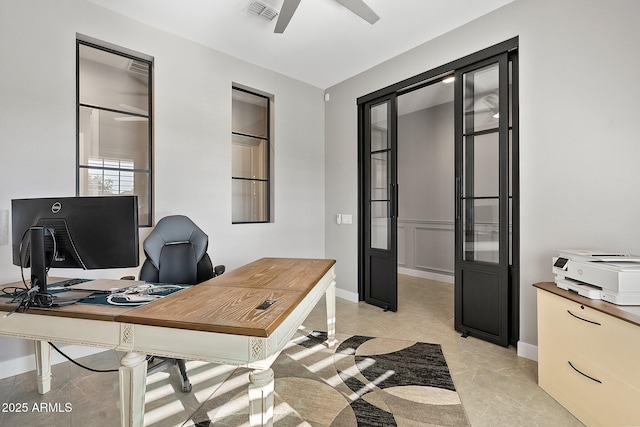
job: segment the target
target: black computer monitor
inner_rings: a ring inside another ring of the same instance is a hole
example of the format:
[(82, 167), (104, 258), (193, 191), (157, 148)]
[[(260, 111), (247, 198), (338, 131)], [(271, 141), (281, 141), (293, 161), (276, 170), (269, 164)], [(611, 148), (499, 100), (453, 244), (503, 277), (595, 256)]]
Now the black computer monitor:
[(39, 288), (38, 293), (46, 293), (46, 275), (49, 268), (67, 268), (100, 269), (134, 267), (139, 265), (138, 207), (137, 196), (108, 196), (104, 197), (76, 197), (17, 199), (12, 200), (12, 242), (13, 264), (24, 268), (31, 267), (31, 284)]

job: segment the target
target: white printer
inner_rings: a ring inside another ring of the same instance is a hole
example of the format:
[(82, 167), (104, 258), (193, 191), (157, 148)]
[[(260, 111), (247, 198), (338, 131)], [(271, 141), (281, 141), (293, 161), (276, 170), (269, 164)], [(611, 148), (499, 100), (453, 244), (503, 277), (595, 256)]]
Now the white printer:
[(614, 253), (592, 250), (559, 250), (559, 257), (553, 257), (553, 265), (552, 270), (555, 275), (555, 283), (560, 288), (573, 291), (591, 299), (599, 299), (620, 305), (640, 305), (640, 257), (622, 253)]

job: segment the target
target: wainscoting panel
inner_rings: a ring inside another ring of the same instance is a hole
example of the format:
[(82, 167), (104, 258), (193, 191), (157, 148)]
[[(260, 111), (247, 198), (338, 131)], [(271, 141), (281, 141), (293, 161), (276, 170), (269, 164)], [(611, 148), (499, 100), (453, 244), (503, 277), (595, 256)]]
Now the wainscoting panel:
[(407, 262), (406, 257), (407, 253), (406, 246), (407, 245), (406, 240), (406, 228), (402, 225), (398, 225), (397, 230), (397, 245), (398, 243), (397, 254), (398, 259), (397, 262), (398, 266), (405, 266)]
[(410, 269), (427, 271), (450, 275), (454, 274), (454, 221), (398, 219), (398, 265)]

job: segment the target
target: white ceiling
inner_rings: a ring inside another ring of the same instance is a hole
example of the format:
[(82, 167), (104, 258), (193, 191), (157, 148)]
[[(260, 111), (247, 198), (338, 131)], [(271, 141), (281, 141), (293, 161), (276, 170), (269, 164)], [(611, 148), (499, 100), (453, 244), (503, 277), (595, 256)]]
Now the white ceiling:
[[(284, 34), (273, 33), (276, 20), (269, 23), (245, 11), (251, 0), (86, 0), (149, 25), (210, 47), (246, 61), (325, 89), (423, 43), (509, 3), (514, 0), (366, 0), (367, 4), (380, 16), (380, 20), (372, 26), (333, 0), (302, 0)], [(279, 11), (284, 0), (261, 0)]]

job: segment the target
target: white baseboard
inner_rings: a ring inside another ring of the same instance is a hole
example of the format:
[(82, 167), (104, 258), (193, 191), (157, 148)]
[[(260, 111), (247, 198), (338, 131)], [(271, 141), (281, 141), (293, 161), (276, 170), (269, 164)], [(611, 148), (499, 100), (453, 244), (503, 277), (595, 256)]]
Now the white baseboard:
[(454, 276), (450, 275), (421, 270), (418, 270), (401, 267), (398, 267), (397, 272), (401, 274), (432, 280), (453, 284), (454, 282)]
[[(398, 267), (398, 273), (416, 277), (439, 281), (452, 284), (455, 282), (453, 276), (431, 272)], [(359, 294), (356, 292), (347, 291), (336, 286), (336, 296), (340, 298), (344, 299), (350, 302), (357, 303), (359, 302)]]
[(518, 341), (517, 348), (517, 352), (518, 356), (532, 360), (538, 361), (538, 348), (537, 346), (520, 341)]
[[(0, 362), (0, 379), (9, 377), (36, 370), (34, 353), (28, 355), (19, 357)], [(68, 345), (60, 348), (63, 352), (73, 359), (75, 359), (105, 351), (107, 349), (91, 347)], [(51, 349), (51, 364), (53, 365), (68, 361), (53, 349)]]
[(336, 288), (336, 297), (338, 297), (346, 300), (350, 302), (357, 303), (359, 302), (359, 297), (358, 293), (356, 293), (344, 290), (337, 287)]

